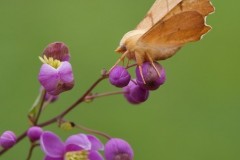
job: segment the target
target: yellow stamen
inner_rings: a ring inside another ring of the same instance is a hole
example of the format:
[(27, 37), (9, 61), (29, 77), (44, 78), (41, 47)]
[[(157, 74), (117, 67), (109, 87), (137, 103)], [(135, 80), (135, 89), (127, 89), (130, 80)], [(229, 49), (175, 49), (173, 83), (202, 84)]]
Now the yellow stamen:
[(51, 57), (48, 58), (44, 55), (43, 57), (39, 57), (40, 61), (45, 64), (48, 64), (55, 68), (58, 68), (61, 64), (61, 62), (59, 60), (55, 59), (54, 59)]
[(67, 152), (65, 155), (65, 156), (64, 160), (89, 160), (88, 157), (88, 151), (84, 150), (82, 150), (80, 151)]

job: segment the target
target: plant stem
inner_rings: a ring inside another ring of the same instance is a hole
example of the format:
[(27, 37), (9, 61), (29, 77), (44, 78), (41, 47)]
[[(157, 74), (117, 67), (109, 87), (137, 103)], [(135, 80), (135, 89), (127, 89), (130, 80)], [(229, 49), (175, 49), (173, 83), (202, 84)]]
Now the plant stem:
[(43, 90), (43, 97), (38, 111), (35, 121), (34, 120), (34, 125), (37, 125), (39, 119), (42, 112), (45, 99), (46, 94), (46, 90)]
[(75, 127), (81, 129), (90, 133), (96, 134), (104, 137), (108, 139), (111, 139), (111, 135), (110, 137), (108, 134), (95, 130), (85, 127), (84, 126), (75, 124)]
[(26, 159), (26, 160), (30, 160), (32, 156), (33, 151), (35, 147), (39, 146), (39, 144), (36, 144), (32, 143), (30, 148), (29, 151), (28, 155)]
[(72, 110), (79, 104), (85, 100), (85, 98), (97, 85), (99, 83), (103, 80), (107, 78), (107, 75), (104, 75), (102, 76), (93, 83), (93, 84), (81, 97), (75, 102), (65, 110), (63, 112), (49, 120), (39, 124), (38, 126), (43, 127), (51, 124), (55, 122), (59, 119), (61, 119)]
[[(86, 96), (103, 80), (107, 78), (109, 76), (106, 74), (104, 75), (103, 75), (95, 81), (85, 93), (75, 102), (71, 105), (65, 110), (61, 113), (54, 117), (46, 121), (39, 124), (36, 123), (37, 126), (42, 127), (49, 125), (56, 122), (60, 119), (62, 118), (72, 110), (79, 104), (84, 101)], [(15, 145), (19, 142), (24, 138), (25, 138), (27, 134), (27, 130), (25, 131), (19, 136), (18, 137), (16, 141), (16, 143)], [(10, 149), (9, 147), (8, 149), (4, 149), (0, 150), (0, 156)], [(40, 119), (39, 118), (41, 114), (41, 113), (38, 112), (38, 118), (36, 119)], [(41, 106), (41, 110), (43, 105), (43, 103)]]
[(93, 100), (93, 99), (107, 96), (120, 94), (124, 94), (126, 92), (122, 91), (116, 91), (114, 92), (108, 92), (96, 94), (88, 96), (86, 96), (84, 100), (86, 101), (87, 100)]
[(132, 67), (137, 66), (136, 62), (135, 64), (130, 65), (124, 68), (127, 69), (128, 69)]

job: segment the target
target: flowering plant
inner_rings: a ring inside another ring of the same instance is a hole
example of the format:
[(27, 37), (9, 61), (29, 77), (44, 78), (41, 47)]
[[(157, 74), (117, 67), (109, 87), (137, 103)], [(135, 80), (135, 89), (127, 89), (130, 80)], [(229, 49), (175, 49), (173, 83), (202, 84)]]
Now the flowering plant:
[[(72, 104), (68, 106), (65, 110), (53, 117), (40, 123), (39, 119), (42, 115), (45, 108), (50, 104), (58, 100), (60, 95), (64, 92), (69, 92), (75, 85), (73, 69), (71, 65), (69, 49), (63, 42), (55, 42), (50, 44), (44, 49), (43, 53), (39, 58), (42, 63), (38, 76), (38, 79), (40, 84), (39, 95), (28, 113), (28, 119), (30, 123), (29, 127), (21, 134), (16, 136), (14, 132), (9, 130), (2, 133), (0, 137), (0, 146), (1, 144), (0, 156), (9, 150), (26, 137), (29, 139), (30, 147), (26, 160), (30, 160), (34, 149), (38, 147), (42, 150), (45, 160), (120, 160), (133, 160), (134, 156), (133, 149), (127, 141), (120, 138), (113, 137), (105, 133), (88, 128), (82, 126), (65, 118), (65, 116), (81, 103), (92, 101), (93, 99), (113, 95), (120, 94), (131, 104), (136, 105), (145, 102), (148, 98), (151, 91), (157, 89), (164, 84), (166, 77), (164, 68), (157, 62), (152, 63), (148, 62), (143, 63), (140, 72), (136, 64), (129, 65), (129, 64), (121, 66), (116, 64), (109, 70), (103, 70), (101, 76)], [(44, 127), (54, 123), (56, 123), (61, 129), (67, 129), (78, 128), (85, 131), (78, 134), (70, 135), (64, 143), (54, 132), (46, 130)], [(116, 92), (109, 92), (93, 94), (93, 90), (99, 83), (107, 78), (110, 84), (117, 88), (121, 88), (121, 90)], [(132, 75), (128, 72), (128, 68), (136, 67), (136, 74)], [(100, 136), (107, 139), (105, 145), (95, 136)]]

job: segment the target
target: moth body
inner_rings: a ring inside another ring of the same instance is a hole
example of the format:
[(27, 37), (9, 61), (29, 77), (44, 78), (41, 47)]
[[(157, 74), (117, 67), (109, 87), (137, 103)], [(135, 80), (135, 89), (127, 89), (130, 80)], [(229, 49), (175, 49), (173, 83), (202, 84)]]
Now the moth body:
[(123, 54), (125, 53), (126, 54), (125, 56), (130, 60), (135, 60), (138, 65), (141, 65), (143, 62), (148, 61), (154, 61), (163, 60), (168, 58), (174, 55), (180, 48), (180, 46), (176, 46), (168, 47), (164, 48), (157, 45), (150, 45), (146, 43), (140, 41), (139, 39), (145, 34), (146, 30), (133, 30), (131, 31), (126, 33), (121, 40), (119, 46), (115, 51)]

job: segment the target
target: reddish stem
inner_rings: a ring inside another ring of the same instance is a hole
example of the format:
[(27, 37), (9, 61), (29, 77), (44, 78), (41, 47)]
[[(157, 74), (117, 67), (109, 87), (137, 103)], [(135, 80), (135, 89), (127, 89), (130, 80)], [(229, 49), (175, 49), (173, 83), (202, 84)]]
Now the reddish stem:
[[(84, 101), (86, 96), (90, 94), (90, 93), (100, 82), (108, 77), (108, 74), (104, 74), (106, 75), (103, 75), (95, 81), (89, 89), (75, 102), (65, 110), (61, 113), (54, 117), (49, 120), (46, 121), (39, 124), (36, 124), (37, 126), (42, 127), (49, 125), (56, 122), (60, 119), (61, 119), (72, 110), (79, 104)], [(19, 136), (18, 137), (16, 141), (16, 144), (22, 140), (22, 139), (26, 137), (27, 133), (27, 130), (25, 131)], [(10, 149), (9, 147), (8, 149), (4, 149), (0, 150), (0, 155), (1, 155)], [(39, 115), (40, 117), (40, 112)]]

